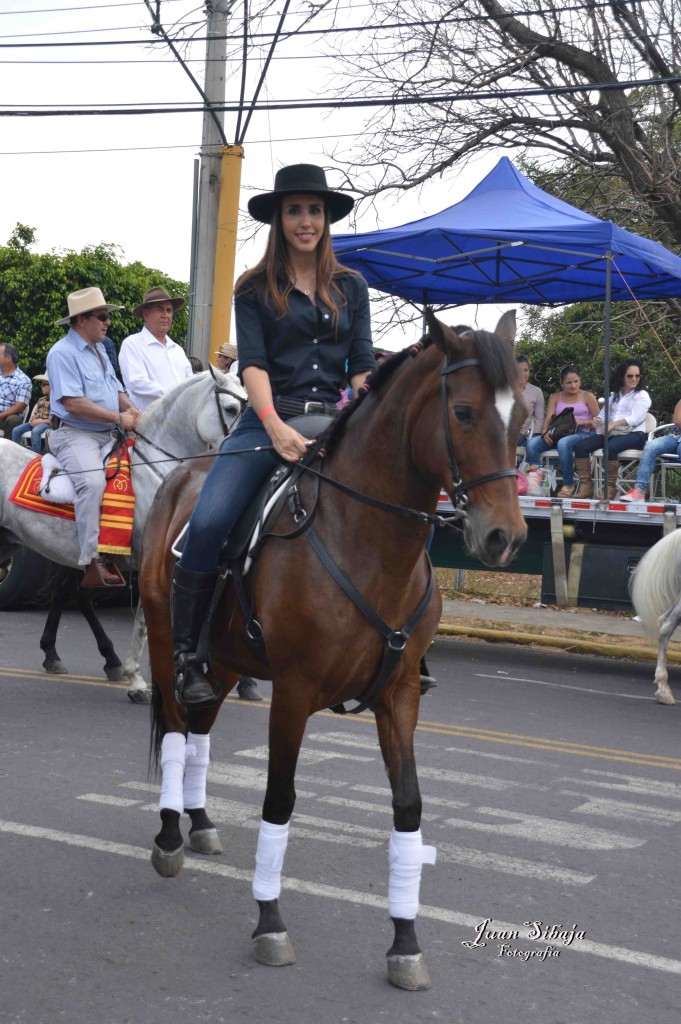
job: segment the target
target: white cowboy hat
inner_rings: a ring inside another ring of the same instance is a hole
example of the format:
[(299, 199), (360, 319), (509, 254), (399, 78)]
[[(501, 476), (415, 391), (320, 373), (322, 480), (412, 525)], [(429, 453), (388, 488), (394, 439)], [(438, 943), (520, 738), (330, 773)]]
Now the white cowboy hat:
[(45, 374), (38, 374), (33, 377), (33, 380), (43, 383), (49, 383), (49, 377)]
[(104, 308), (109, 312), (124, 309), (124, 306), (107, 304), (101, 290), (95, 287), (89, 287), (77, 291), (68, 295), (67, 302), (69, 312), (68, 316), (55, 322), (55, 325), (67, 325), (73, 317), (85, 314), (95, 309)]

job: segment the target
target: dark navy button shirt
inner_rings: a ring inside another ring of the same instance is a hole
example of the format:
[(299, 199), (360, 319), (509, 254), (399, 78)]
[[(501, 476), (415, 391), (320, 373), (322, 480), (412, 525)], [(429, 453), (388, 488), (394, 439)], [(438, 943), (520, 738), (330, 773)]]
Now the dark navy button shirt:
[(263, 282), (248, 281), (238, 290), (234, 301), (240, 376), (248, 366), (256, 366), (269, 374), (273, 395), (299, 399), (336, 402), (346, 379), (363, 372), (372, 371), (376, 365), (372, 347), (368, 290), (365, 280), (360, 275), (344, 272), (333, 278), (345, 297), (345, 305), (338, 304), (338, 325), (336, 330), (333, 314), (317, 294), (314, 302), (295, 288), (288, 296), (288, 313), (282, 317), (274, 306), (265, 302)]

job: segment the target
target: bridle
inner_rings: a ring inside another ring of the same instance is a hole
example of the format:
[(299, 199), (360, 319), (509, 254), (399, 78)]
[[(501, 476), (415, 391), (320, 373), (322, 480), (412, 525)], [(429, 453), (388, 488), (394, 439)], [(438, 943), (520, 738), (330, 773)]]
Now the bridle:
[(218, 415), (225, 438), (230, 431), (226, 422), (220, 400), (220, 395), (228, 395), (238, 400), (241, 405), (241, 413), (247, 403), (247, 399), (234, 393), (231, 389), (220, 384), (217, 379), (213, 366), (209, 362), (209, 370), (214, 381), (214, 395), (217, 407)]
[(475, 358), (471, 358), (452, 363), (445, 363), (441, 372), (441, 400), (443, 419), (443, 425), (453, 486), (450, 497), (454, 508), (454, 518), (461, 519), (467, 519), (466, 507), (468, 503), (467, 491), (489, 481), (506, 477), (517, 477), (517, 469), (503, 469), (479, 476), (465, 482), (461, 480), (459, 467), (456, 459), (450, 426), (447, 387), (446, 379), (448, 375), (465, 368), (480, 365), (480, 361)]
[[(213, 394), (215, 398), (219, 420), (223, 433), (225, 438), (237, 423), (247, 403), (247, 399), (219, 383), (215, 375), (213, 368), (209, 363), (209, 367), (214, 384)], [(237, 400), (240, 404), (240, 412), (234, 421), (231, 429), (226, 421), (220, 399), (220, 395), (227, 395)], [(184, 457), (174, 455), (141, 433), (136, 429), (132, 429), (136, 436), (151, 447), (171, 460), (180, 463), (186, 461)], [(163, 479), (162, 475), (154, 467), (154, 462), (150, 460), (135, 446), (134, 451), (141, 461), (151, 468)]]

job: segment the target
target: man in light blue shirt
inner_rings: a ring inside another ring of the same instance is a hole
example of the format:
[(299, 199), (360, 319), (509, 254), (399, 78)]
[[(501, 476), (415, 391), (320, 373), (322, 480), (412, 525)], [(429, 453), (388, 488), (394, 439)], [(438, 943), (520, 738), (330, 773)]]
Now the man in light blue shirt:
[(99, 288), (84, 288), (68, 296), (69, 315), (55, 323), (70, 326), (68, 334), (54, 345), (47, 354), (47, 372), (51, 387), (51, 414), (59, 420), (59, 426), (49, 435), (49, 448), (72, 479), (76, 494), (74, 506), (80, 551), (79, 566), (85, 570), (82, 587), (124, 586), (123, 577), (111, 559), (98, 555), (99, 520), (102, 499), (105, 487), (104, 461), (115, 445), (118, 427), (124, 431), (134, 428), (139, 412), (129, 399), (115, 375), (103, 344), (112, 311), (123, 307), (107, 304)]

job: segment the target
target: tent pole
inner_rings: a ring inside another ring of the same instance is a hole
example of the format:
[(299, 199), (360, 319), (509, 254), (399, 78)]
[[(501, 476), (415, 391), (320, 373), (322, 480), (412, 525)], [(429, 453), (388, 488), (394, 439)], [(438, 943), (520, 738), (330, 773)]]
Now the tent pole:
[(608, 449), (607, 445), (609, 425), (609, 392), (611, 374), (610, 363), (611, 319), (611, 283), (612, 255), (609, 249), (606, 253), (605, 301), (604, 336), (604, 431), (602, 467), (603, 475), (603, 489), (602, 500), (607, 501), (608, 473)]

